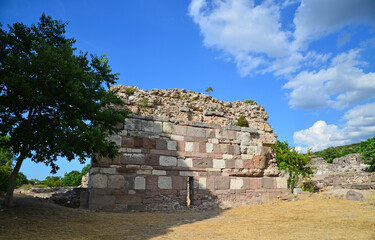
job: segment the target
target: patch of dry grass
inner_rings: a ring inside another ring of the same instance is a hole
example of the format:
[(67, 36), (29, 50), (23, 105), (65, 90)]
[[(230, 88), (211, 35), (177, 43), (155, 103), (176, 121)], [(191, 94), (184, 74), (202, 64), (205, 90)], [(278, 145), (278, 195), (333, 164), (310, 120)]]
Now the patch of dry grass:
[(10, 209), (5, 209), (0, 212), (0, 239), (375, 239), (375, 191), (367, 196), (367, 200), (361, 202), (338, 199), (324, 199), (319, 195), (314, 195), (309, 198), (297, 201), (274, 201), (264, 205), (236, 208), (225, 211), (221, 210), (197, 212), (164, 213), (160, 212), (148, 213), (115, 213), (91, 212), (83, 210), (69, 209), (33, 199), (17, 198), (17, 206)]

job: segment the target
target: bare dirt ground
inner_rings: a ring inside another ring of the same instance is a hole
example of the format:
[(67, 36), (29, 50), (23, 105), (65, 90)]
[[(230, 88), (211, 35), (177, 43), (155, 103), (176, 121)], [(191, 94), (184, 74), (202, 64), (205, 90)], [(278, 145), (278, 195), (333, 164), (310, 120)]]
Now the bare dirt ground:
[(156, 212), (150, 213), (108, 213), (66, 208), (38, 199), (34, 199), (17, 195), (15, 201), (16, 205), (9, 209), (0, 208), (0, 239), (191, 239), (308, 239), (375, 239), (375, 190), (365, 195), (365, 201), (350, 201), (341, 199), (324, 197), (320, 194), (314, 194), (308, 198), (295, 201), (273, 201), (267, 204), (236, 208), (228, 210), (196, 211), (169, 213)]

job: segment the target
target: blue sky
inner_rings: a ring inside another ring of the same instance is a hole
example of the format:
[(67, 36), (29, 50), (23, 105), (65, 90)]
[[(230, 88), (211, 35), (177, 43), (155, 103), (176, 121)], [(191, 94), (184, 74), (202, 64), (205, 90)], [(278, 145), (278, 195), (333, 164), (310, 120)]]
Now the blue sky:
[[(203, 92), (209, 85), (214, 89), (213, 96), (221, 100), (230, 101), (252, 99), (264, 106), (269, 116), (269, 122), (281, 141), (285, 140), (303, 151), (309, 146), (315, 150), (360, 141), (375, 136), (375, 0), (289, 0), (285, 1), (219, 0), (210, 1), (200, 0), (180, 0), (76, 1), (72, 0), (58, 1), (0, 0), (0, 22), (4, 25), (19, 22), (29, 25), (37, 22), (43, 12), (63, 21), (68, 21), (67, 37), (75, 37), (77, 50), (99, 55), (107, 53), (113, 72), (120, 72), (119, 84), (134, 85), (144, 89), (183, 88)], [(21, 169), (29, 178), (43, 179), (49, 174), (50, 168), (26, 160)], [(84, 167), (76, 161), (70, 163), (62, 159), (57, 162), (61, 169), (57, 175)]]

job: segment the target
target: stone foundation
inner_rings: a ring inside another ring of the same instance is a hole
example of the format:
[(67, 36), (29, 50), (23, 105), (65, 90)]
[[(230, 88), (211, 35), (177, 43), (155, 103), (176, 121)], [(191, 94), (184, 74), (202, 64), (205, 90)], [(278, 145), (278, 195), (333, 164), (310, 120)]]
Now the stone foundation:
[(120, 134), (110, 138), (120, 146), (121, 155), (112, 161), (106, 158), (99, 158), (96, 163), (93, 160), (90, 178), (90, 185), (89, 208), (95, 210), (119, 211), (140, 210), (165, 210), (180, 209), (189, 205), (203, 208), (222, 207), (230, 207), (243, 205), (264, 203), (286, 191), (286, 179), (278, 177), (279, 171), (274, 163), (270, 146), (276, 142), (276, 134), (252, 128), (233, 126), (222, 126), (212, 123), (170, 120), (158, 117), (146, 117), (131, 115), (126, 121)]

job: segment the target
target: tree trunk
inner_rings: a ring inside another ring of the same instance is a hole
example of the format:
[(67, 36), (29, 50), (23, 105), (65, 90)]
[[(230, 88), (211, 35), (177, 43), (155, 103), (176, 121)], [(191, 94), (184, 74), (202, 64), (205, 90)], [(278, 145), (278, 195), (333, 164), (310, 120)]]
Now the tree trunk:
[(14, 168), (10, 177), (10, 179), (6, 194), (4, 201), (4, 206), (9, 208), (12, 202), (14, 189), (15, 187), (17, 176), (19, 172), (21, 166), (24, 159), (25, 158), (21, 155), (17, 160), (16, 166)]

